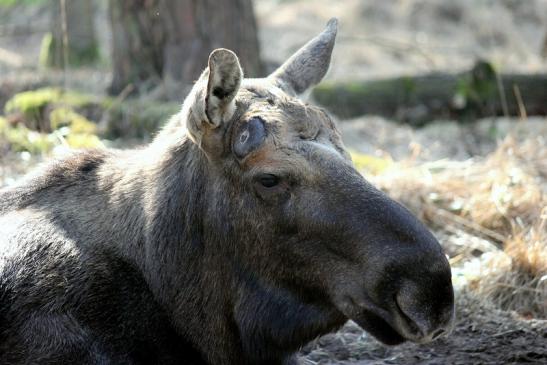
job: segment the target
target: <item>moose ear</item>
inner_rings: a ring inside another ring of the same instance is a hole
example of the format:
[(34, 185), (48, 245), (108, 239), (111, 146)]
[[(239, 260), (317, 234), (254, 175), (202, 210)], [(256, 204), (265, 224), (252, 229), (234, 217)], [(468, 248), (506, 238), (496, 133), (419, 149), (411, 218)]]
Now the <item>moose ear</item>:
[(192, 138), (198, 145), (202, 146), (206, 142), (204, 138), (211, 135), (233, 116), (236, 108), (235, 103), (235, 97), (237, 94), (243, 77), (243, 73), (238, 58), (232, 51), (225, 49), (216, 49), (210, 54), (208, 62), (208, 67), (202, 74), (185, 101), (183, 108), (188, 108), (188, 120), (187, 125), (189, 133)]
[(337, 19), (333, 18), (329, 20), (325, 30), (301, 48), (273, 73), (269, 76), (280, 88), (289, 93), (298, 95), (320, 82), (328, 70), (330, 63), (331, 55), (335, 41), (338, 23)]

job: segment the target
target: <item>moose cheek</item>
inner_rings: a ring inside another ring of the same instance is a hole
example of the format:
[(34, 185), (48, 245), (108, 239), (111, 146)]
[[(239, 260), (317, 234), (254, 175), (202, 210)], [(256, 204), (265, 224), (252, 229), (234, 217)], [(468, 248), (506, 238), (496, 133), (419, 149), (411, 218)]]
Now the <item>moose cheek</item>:
[(236, 132), (233, 147), (234, 154), (239, 158), (243, 158), (256, 149), (262, 144), (266, 136), (266, 132), (263, 120), (259, 117), (253, 117), (248, 121), (240, 125)]

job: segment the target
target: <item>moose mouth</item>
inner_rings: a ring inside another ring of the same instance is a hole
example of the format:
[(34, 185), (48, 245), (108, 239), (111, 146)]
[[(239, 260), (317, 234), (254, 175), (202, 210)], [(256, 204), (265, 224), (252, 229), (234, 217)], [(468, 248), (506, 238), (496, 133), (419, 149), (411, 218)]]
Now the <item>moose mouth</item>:
[(394, 327), (394, 326), (380, 316), (368, 310), (364, 310), (359, 316), (352, 318), (358, 325), (371, 335), (386, 345), (398, 345), (408, 340), (400, 334)]
[[(397, 299), (394, 297), (394, 302), (390, 309), (384, 309), (376, 305), (357, 305), (354, 300), (349, 300), (352, 304), (348, 314), (346, 310), (346, 315), (355, 322), (363, 329), (381, 342), (387, 345), (398, 345), (408, 340), (419, 343), (424, 342), (421, 333), (414, 323), (405, 313), (401, 308)], [(344, 307), (348, 310), (348, 305)]]

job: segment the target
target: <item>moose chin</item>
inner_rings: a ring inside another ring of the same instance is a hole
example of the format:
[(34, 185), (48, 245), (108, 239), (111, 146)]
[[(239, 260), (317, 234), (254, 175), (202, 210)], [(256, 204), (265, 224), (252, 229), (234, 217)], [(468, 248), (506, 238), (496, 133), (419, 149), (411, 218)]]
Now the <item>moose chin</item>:
[(297, 364), (294, 353), (313, 338), (337, 329), (350, 318), (383, 343), (428, 342), (449, 331), (455, 315), (450, 266), (434, 236), (408, 210), (376, 189), (355, 170), (335, 124), (326, 112), (297, 98), (322, 79), (328, 69), (337, 31), (337, 21), (332, 19), (324, 31), (301, 48), (271, 75), (261, 79), (245, 79), (236, 54), (224, 48), (211, 52), (207, 66), (176, 113), (148, 146), (133, 150), (85, 150), (48, 164), (14, 186), (0, 190), (0, 364)]

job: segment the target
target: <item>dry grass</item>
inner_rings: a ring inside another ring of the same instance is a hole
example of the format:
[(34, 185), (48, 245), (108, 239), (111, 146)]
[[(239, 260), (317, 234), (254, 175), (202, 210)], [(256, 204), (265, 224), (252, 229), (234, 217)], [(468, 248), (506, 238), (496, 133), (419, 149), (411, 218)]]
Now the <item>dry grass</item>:
[(547, 243), (546, 216), (537, 226), (520, 230), (505, 241), (504, 251), (485, 257), (483, 266), (484, 270), (482, 276), (469, 282), (470, 288), (490, 299), (502, 309), (514, 310), (526, 318), (547, 318)]
[(486, 157), (462, 162), (440, 161), (418, 165), (411, 159), (396, 163), (370, 179), (418, 215), (433, 228), (448, 235), (465, 234), (465, 237), (474, 237), (493, 244), (490, 250), (474, 247), (472, 239), (451, 257), (452, 264), (470, 259), (471, 254), (476, 255), (490, 251), (480, 259), (481, 273), (468, 282), (469, 287), (506, 310), (514, 310), (526, 317), (547, 318), (547, 141), (540, 136), (518, 143), (511, 137), (506, 138), (493, 153)]

